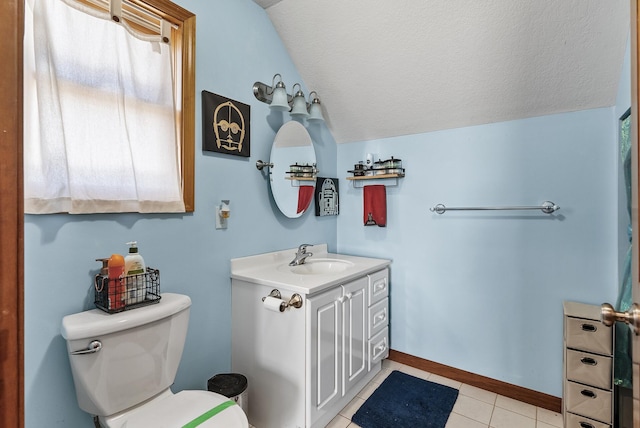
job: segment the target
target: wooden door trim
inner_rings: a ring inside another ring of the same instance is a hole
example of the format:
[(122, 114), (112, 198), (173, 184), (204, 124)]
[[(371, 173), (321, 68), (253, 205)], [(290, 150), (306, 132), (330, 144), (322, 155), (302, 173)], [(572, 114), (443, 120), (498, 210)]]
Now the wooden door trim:
[(3, 59), (0, 63), (0, 143), (0, 196), (0, 283), (0, 426), (10, 428), (24, 428), (24, 380), (23, 343), (24, 339), (23, 320), (23, 187), (23, 161), (22, 144), (23, 102), (22, 88), (23, 56), (22, 52), (23, 38), (24, 6), (23, 0), (3, 0), (0, 4), (0, 41)]

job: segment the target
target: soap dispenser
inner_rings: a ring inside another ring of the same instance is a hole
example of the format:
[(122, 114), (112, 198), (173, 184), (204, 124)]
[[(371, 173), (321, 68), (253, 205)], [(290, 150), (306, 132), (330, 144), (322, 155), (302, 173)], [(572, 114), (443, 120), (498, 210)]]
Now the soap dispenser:
[(94, 260), (102, 263), (102, 267), (101, 267), (99, 275), (104, 277), (108, 277), (108, 266), (109, 258), (98, 258)]
[(127, 288), (126, 293), (126, 304), (132, 304), (139, 303), (145, 300), (146, 296), (146, 284), (145, 277), (146, 267), (143, 257), (139, 254), (136, 240), (126, 243), (130, 246), (128, 254), (124, 257), (125, 267), (125, 271)]

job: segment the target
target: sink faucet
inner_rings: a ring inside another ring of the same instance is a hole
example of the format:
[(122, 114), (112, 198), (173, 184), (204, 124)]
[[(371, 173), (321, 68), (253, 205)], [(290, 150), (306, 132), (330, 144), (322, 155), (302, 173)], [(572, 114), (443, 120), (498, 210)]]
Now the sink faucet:
[(291, 266), (297, 266), (303, 264), (307, 258), (313, 256), (313, 253), (305, 251), (308, 246), (314, 246), (310, 244), (301, 244), (298, 249), (294, 259), (288, 264)]

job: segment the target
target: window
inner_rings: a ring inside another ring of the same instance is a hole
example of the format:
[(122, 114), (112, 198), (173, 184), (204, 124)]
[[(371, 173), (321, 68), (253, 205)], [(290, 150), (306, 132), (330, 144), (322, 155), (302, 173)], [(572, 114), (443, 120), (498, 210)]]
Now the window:
[(174, 212), (194, 210), (195, 68), (195, 15), (166, 0), (94, 0), (27, 0), (25, 24), (25, 213), (69, 212), (74, 213), (109, 212)]

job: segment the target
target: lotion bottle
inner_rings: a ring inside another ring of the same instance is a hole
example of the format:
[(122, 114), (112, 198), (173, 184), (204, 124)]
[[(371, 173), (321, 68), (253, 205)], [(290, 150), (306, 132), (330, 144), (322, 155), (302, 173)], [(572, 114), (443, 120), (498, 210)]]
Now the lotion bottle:
[(146, 297), (146, 284), (145, 277), (146, 267), (143, 257), (138, 253), (137, 242), (133, 241), (126, 244), (130, 246), (128, 254), (124, 257), (125, 275), (128, 276), (134, 275), (133, 277), (127, 278), (126, 303), (129, 304), (134, 304), (144, 301)]

